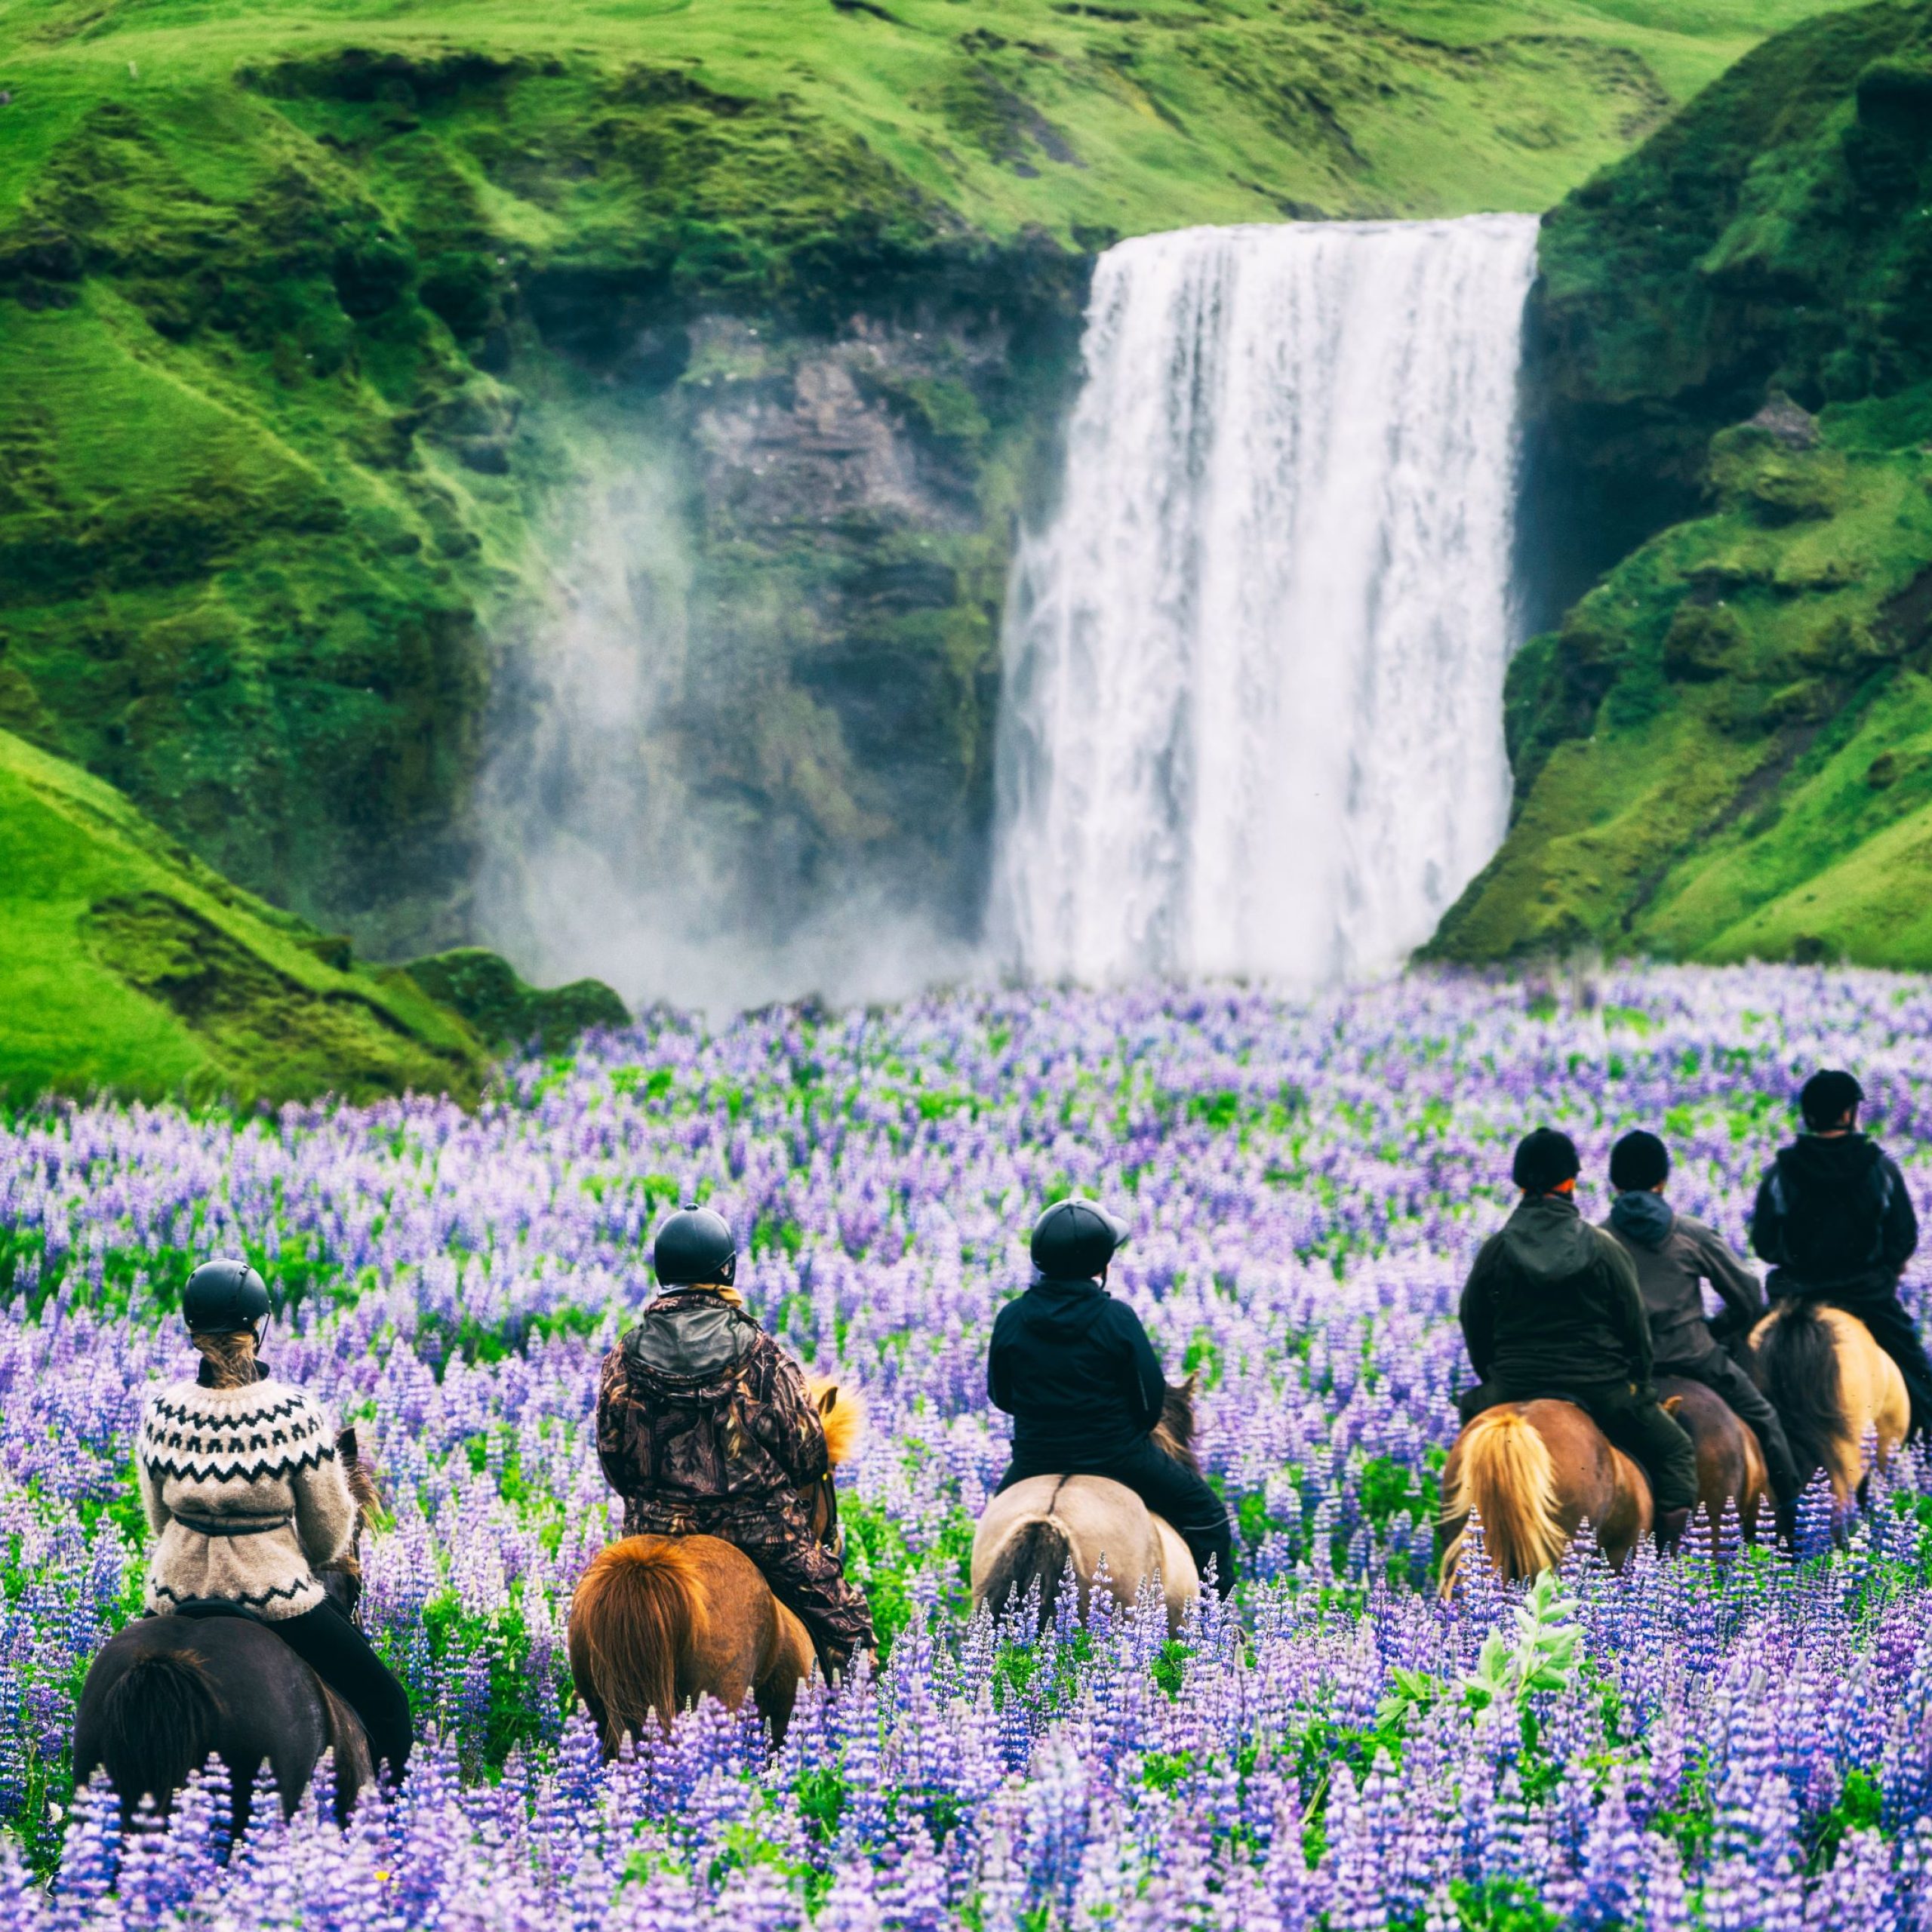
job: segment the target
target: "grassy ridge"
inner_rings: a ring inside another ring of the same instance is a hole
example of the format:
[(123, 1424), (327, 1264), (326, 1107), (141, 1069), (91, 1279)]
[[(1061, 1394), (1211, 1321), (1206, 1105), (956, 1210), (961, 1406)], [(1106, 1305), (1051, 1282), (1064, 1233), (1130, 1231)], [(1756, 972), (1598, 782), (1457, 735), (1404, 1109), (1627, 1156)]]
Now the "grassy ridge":
[(1932, 18), (1924, 7), (1879, 6), (1801, 28), (1754, 54), (1626, 164), (1580, 191), (1546, 224), (1540, 319), (1546, 420), (1574, 469), (1595, 473), (1604, 528), (1629, 532), (1687, 506), (1694, 514), (1639, 547), (1512, 668), (1508, 718), (1519, 809), (1503, 851), (1444, 923), (1435, 951), (1475, 959), (1586, 943), (1688, 958), (1838, 958), (1903, 968), (1932, 966)]
[[(1425, 0), (1084, 5), (1022, 0), (966, 10), (946, 0), (733, 0), (731, 5), (405, 5), (18, 0), (0, 16), (0, 723), (109, 778), (203, 857), (244, 884), (392, 956), (463, 937), (466, 817), (492, 664), (485, 639), (529, 623), (552, 592), (531, 534), (579, 475), (592, 418), (680, 377), (666, 347), (685, 317), (718, 309), (808, 331), (941, 292), (984, 312), (1078, 305), (1078, 256), (1118, 233), (1192, 222), (1542, 206), (1616, 155), (1764, 31), (1817, 11), (1817, 0), (1425, 4)], [(1036, 386), (1020, 382), (1014, 408), (1037, 417)]]
[(298, 1098), (331, 1090), (365, 1099), (414, 1088), (475, 1097), (484, 1073), (483, 1055), (465, 1027), (402, 973), (373, 974), (353, 966), (346, 946), (237, 891), (161, 833), (110, 787), (0, 731), (0, 928), (6, 934), (7, 965), (0, 979), (0, 1100), (21, 1103), (48, 1090), (83, 1094), (98, 1088), (136, 1097)]

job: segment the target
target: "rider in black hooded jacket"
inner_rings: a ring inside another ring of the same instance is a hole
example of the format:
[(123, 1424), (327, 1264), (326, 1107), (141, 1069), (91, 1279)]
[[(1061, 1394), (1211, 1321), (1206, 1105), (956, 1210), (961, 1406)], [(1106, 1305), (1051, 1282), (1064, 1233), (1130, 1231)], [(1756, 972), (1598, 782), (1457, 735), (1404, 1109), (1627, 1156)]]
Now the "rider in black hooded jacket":
[(1863, 1090), (1849, 1072), (1826, 1069), (1812, 1076), (1800, 1094), (1800, 1109), (1808, 1131), (1780, 1152), (1758, 1192), (1752, 1227), (1753, 1249), (1773, 1267), (1766, 1286), (1772, 1300), (1815, 1299), (1843, 1309), (1860, 1320), (1899, 1367), (1909, 1395), (1914, 1434), (1932, 1426), (1932, 1366), (1914, 1322), (1898, 1300), (1898, 1281), (1918, 1245), (1918, 1221), (1903, 1176), (1895, 1163), (1856, 1126)]
[(1183, 1539), (1204, 1577), (1211, 1559), (1219, 1590), (1225, 1596), (1235, 1582), (1232, 1536), (1225, 1508), (1207, 1481), (1156, 1446), (1151, 1434), (1161, 1418), (1167, 1387), (1163, 1367), (1132, 1308), (1106, 1294), (1104, 1282), (1112, 1255), (1126, 1234), (1122, 1225), (1090, 1201), (1058, 1202), (1043, 1216), (1032, 1237), (1032, 1284), (997, 1316), (989, 1358), (989, 1394), (994, 1405), (1014, 1416), (1013, 1458), (998, 1489), (1038, 1475), (1104, 1475), (1133, 1490)]
[(1697, 1495), (1695, 1450), (1684, 1430), (1659, 1404), (1654, 1385), (1651, 1330), (1632, 1261), (1614, 1238), (1582, 1220), (1573, 1196), (1580, 1163), (1568, 1137), (1541, 1128), (1525, 1137), (1517, 1149), (1512, 1173), (1523, 1196), (1505, 1227), (1482, 1244), (1466, 1282), (1459, 1309), (1466, 1346), (1480, 1383), (1457, 1398), (1463, 1422), (1503, 1403), (1558, 1396), (1583, 1407), (1613, 1443), (1639, 1462), (1652, 1483), (1660, 1541), (1672, 1544), (1681, 1536)]

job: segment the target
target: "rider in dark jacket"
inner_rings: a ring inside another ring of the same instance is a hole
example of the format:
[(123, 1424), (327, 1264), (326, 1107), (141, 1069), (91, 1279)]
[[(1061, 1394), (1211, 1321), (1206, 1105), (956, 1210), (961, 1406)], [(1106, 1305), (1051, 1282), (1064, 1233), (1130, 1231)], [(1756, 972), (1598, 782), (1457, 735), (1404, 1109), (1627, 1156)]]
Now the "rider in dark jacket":
[(1481, 1382), (1458, 1398), (1464, 1422), (1502, 1403), (1550, 1396), (1574, 1401), (1591, 1415), (1612, 1442), (1639, 1461), (1651, 1481), (1660, 1540), (1679, 1537), (1697, 1495), (1694, 1447), (1682, 1429), (1658, 1404), (1653, 1385), (1651, 1331), (1632, 1263), (1618, 1242), (1582, 1220), (1573, 1195), (1580, 1166), (1574, 1144), (1563, 1134), (1540, 1128), (1518, 1146), (1512, 1172), (1523, 1197), (1506, 1226), (1480, 1249), (1462, 1297), (1460, 1316), (1472, 1363)]
[(1897, 1292), (1902, 1271), (1917, 1248), (1918, 1228), (1912, 1201), (1899, 1168), (1856, 1125), (1863, 1091), (1850, 1073), (1828, 1069), (1814, 1075), (1801, 1092), (1800, 1108), (1807, 1131), (1779, 1154), (1758, 1192), (1752, 1227), (1753, 1250), (1773, 1266), (1767, 1286), (1772, 1300), (1816, 1299), (1841, 1308), (1860, 1319), (1900, 1368), (1909, 1398), (1914, 1434), (1932, 1426), (1932, 1362)]
[[(1781, 1504), (1792, 1501), (1801, 1484), (1777, 1412), (1720, 1343), (1718, 1335), (1745, 1334), (1765, 1311), (1758, 1281), (1712, 1229), (1671, 1208), (1662, 1194), (1671, 1168), (1668, 1150), (1658, 1137), (1640, 1130), (1625, 1135), (1611, 1151), (1611, 1179), (1618, 1192), (1604, 1228), (1622, 1244), (1634, 1265), (1651, 1331), (1654, 1372), (1695, 1380), (1712, 1389), (1755, 1433), (1761, 1445), (1774, 1495)], [(1715, 1325), (1706, 1317), (1702, 1284), (1708, 1281), (1725, 1304), (1724, 1315)]]
[(710, 1211), (688, 1209), (670, 1217), (657, 1234), (653, 1266), (663, 1291), (604, 1361), (597, 1417), (598, 1452), (608, 1480), (623, 1498), (625, 1534), (713, 1535), (734, 1545), (756, 1564), (776, 1596), (803, 1623), (829, 1678), (846, 1668), (857, 1650), (874, 1648), (873, 1629), (863, 1597), (845, 1580), (839, 1555), (814, 1534), (804, 1497), (829, 1472), (825, 1427), (798, 1367), (743, 1309), (733, 1285), (736, 1247), (727, 1224)]
[(1223, 1596), (1234, 1586), (1233, 1545), (1226, 1509), (1205, 1479), (1158, 1447), (1151, 1434), (1161, 1417), (1167, 1386), (1162, 1367), (1140, 1321), (1130, 1307), (1107, 1294), (1104, 1284), (1112, 1254), (1125, 1237), (1124, 1226), (1093, 1203), (1072, 1199), (1057, 1203), (1041, 1217), (1032, 1236), (1032, 1284), (998, 1315), (989, 1356), (989, 1394), (994, 1405), (1014, 1417), (1013, 1457), (998, 1488), (1040, 1475), (1100, 1475), (1132, 1489), (1183, 1538), (1204, 1577), (1211, 1561)]

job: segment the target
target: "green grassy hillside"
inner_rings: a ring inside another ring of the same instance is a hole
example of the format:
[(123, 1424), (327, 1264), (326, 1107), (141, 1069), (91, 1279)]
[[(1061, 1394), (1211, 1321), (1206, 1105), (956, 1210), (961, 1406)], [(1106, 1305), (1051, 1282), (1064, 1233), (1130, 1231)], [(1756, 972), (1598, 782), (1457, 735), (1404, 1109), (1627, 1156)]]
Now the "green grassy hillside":
[(1748, 59), (1629, 162), (1579, 191), (1546, 226), (1539, 382), (1549, 429), (1570, 468), (1593, 475), (1604, 529), (1638, 529), (1692, 505), (1700, 512), (1644, 543), (1512, 667), (1508, 713), (1518, 813), (1503, 851), (1444, 924), (1435, 951), (1475, 959), (1583, 943), (1696, 958), (1843, 957), (1890, 966), (1932, 965), (1932, 11), (1886, 5), (1798, 29)]
[(1820, 11), (1820, 0), (1379, 0), (1075, 5), (1069, 0), (712, 0), (700, 4), (365, 5), (361, 0), (13, 0), (0, 17), (0, 723), (109, 779), (202, 857), (247, 885), (391, 955), (467, 937), (468, 823), (495, 641), (528, 632), (554, 590), (531, 535), (577, 488), (614, 409), (659, 408), (654, 429), (678, 451), (713, 384), (761, 396), (783, 380), (783, 358), (692, 363), (687, 321), (721, 312), (792, 343), (871, 319), (952, 312), (1000, 329), (969, 381), (922, 365), (878, 402), (939, 454), (963, 560), (909, 593), (924, 561), (875, 521), (748, 567), (743, 531), (717, 518), (700, 603), (769, 657), (778, 613), (817, 607), (833, 663), (774, 681), (759, 737), (728, 750), (731, 774), (771, 771), (776, 810), (854, 838), (923, 802), (891, 772), (848, 775), (903, 721), (865, 714), (907, 637), (924, 653), (912, 683), (959, 768), (946, 810), (984, 784), (991, 619), (1019, 469), (1066, 362), (1086, 254), (1115, 234), (1191, 222), (1544, 206), (1634, 143), (1764, 32)]
[(8, 956), (0, 977), (0, 1100), (22, 1103), (47, 1090), (82, 1094), (101, 1088), (137, 1097), (279, 1100), (336, 1091), (361, 1100), (415, 1089), (476, 1097), (486, 1068), (483, 1054), (463, 1024), (402, 972), (372, 973), (355, 966), (346, 945), (236, 890), (157, 829), (110, 787), (0, 731), (0, 924)]

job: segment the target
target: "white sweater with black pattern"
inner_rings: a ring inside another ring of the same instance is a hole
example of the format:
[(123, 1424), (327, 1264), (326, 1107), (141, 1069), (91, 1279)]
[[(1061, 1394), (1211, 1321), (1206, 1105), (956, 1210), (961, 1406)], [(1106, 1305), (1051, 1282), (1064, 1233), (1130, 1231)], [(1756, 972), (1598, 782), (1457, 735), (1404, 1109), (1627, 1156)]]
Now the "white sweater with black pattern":
[[(324, 1594), (314, 1570), (339, 1556), (352, 1540), (356, 1512), (331, 1428), (320, 1409), (301, 1391), (266, 1378), (245, 1388), (214, 1390), (190, 1380), (171, 1384), (148, 1398), (136, 1444), (136, 1466), (146, 1512), (158, 1538), (149, 1564), (146, 1608), (164, 1614), (180, 1601), (212, 1596), (240, 1602), (270, 1621), (290, 1618), (318, 1607)], [(240, 1535), (214, 1534), (197, 1524), (244, 1528)]]

